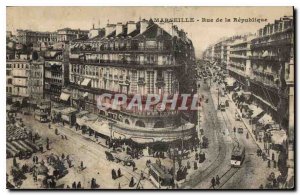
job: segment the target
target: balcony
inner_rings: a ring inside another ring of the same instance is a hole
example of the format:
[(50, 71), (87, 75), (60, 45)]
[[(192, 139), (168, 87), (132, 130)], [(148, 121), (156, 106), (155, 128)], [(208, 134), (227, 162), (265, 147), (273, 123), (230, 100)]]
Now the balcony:
[(229, 57), (232, 58), (236, 58), (245, 59), (249, 59), (249, 56), (244, 55), (240, 55), (230, 54)]
[(284, 38), (282, 39), (274, 39), (264, 40), (258, 39), (254, 41), (252, 41), (251, 49), (261, 48), (262, 47), (285, 46), (285, 45), (288, 46), (292, 46), (293, 43), (292, 38)]
[(250, 56), (250, 59), (253, 60), (259, 60), (274, 61), (280, 61), (280, 58), (278, 56), (274, 55), (270, 55), (264, 56), (259, 55), (255, 56)]
[(152, 52), (165, 53), (171, 53), (172, 49), (171, 47), (136, 47), (125, 46), (121, 47), (116, 47), (98, 48), (94, 47), (90, 48), (84, 48), (86, 49), (80, 48), (71, 48), (70, 52), (76, 54), (81, 53), (118, 53), (122, 52), (131, 53), (140, 53), (147, 52), (154, 53)]
[(179, 112), (175, 110), (173, 111), (167, 111), (159, 112), (154, 110), (150, 111), (152, 110), (146, 111), (137, 111), (133, 110), (131, 111), (121, 107), (120, 113), (132, 115), (136, 117), (174, 117), (178, 115), (179, 113)]
[(262, 84), (270, 87), (275, 88), (277, 89), (279, 84), (279, 75), (275, 73), (270, 72), (262, 71), (253, 70), (253, 77), (252, 75), (251, 80), (258, 82)]
[(163, 87), (165, 85), (164, 78), (160, 77), (158, 77), (156, 81), (156, 86), (159, 87)]
[(123, 67), (131, 66), (136, 67), (150, 67), (148, 66), (155, 67), (168, 67), (181, 66), (178, 64), (165, 64), (159, 65), (157, 61), (150, 62), (144, 61), (139, 61), (133, 60), (129, 61), (125, 60), (107, 60), (91, 59), (87, 59), (89, 60), (71, 58), (70, 61), (71, 63), (96, 65), (107, 65)]

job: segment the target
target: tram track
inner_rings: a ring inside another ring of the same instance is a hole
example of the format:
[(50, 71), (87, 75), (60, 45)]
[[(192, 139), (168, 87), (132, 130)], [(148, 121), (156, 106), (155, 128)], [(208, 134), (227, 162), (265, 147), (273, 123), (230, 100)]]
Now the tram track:
[[(217, 116), (217, 112), (214, 112), (216, 109), (213, 103), (212, 95), (209, 91), (209, 100), (208, 107), (203, 107), (204, 115), (204, 116), (207, 120), (211, 120), (211, 122), (207, 124), (207, 129), (215, 129), (216, 134), (215, 137), (218, 141), (217, 142), (218, 146), (217, 155), (212, 162), (206, 169), (195, 174), (186, 182), (181, 186), (183, 188), (188, 187), (197, 188), (202, 181), (212, 176), (220, 166), (225, 158), (227, 154), (227, 148), (223, 146), (225, 144), (221, 134), (221, 129), (219, 121)], [(209, 90), (207, 86), (205, 91)]]

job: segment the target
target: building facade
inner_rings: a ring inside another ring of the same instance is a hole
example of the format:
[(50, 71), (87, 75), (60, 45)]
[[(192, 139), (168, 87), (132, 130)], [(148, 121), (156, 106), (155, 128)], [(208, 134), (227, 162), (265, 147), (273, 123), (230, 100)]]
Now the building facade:
[(258, 36), (251, 41), (251, 50), (252, 54), (251, 59), (251, 68), (253, 72), (252, 80), (250, 79), (251, 90), (257, 100), (272, 116), (277, 122), (281, 124), (287, 129), (288, 125), (288, 90), (286, 82), (288, 78), (289, 67), (294, 45), (294, 34), (293, 17), (283, 17), (271, 24), (269, 24), (258, 30)]
[(7, 87), (8, 93), (12, 96), (12, 100), (14, 101), (18, 101), (22, 103), (24, 98), (28, 98), (30, 93), (29, 94), (28, 84), (30, 60), (27, 56), (28, 55), (19, 55), (22, 56), (15, 59), (7, 60), (6, 65), (8, 69), (7, 74), (7, 83), (8, 83)]
[(177, 111), (172, 111), (160, 112), (153, 107), (153, 111), (127, 110), (121, 106), (118, 110), (102, 110), (97, 107), (97, 96), (104, 93), (119, 93), (126, 94), (129, 98), (135, 94), (140, 94), (145, 97), (148, 94), (172, 95), (180, 93), (185, 91), (184, 85), (180, 84), (185, 74), (195, 61), (194, 49), (191, 41), (187, 38), (185, 33), (171, 24), (156, 24), (151, 21), (143, 20), (138, 22), (129, 22), (125, 24), (108, 24), (105, 29), (105, 34), (97, 36), (85, 41), (71, 43), (70, 50), (70, 61), (69, 72), (70, 86), (72, 91), (71, 100), (74, 107), (98, 114), (115, 122), (112, 133), (120, 134), (124, 137), (133, 139), (138, 138), (147, 142), (174, 140), (185, 137), (186, 140), (191, 137), (195, 130), (195, 126), (182, 118), (182, 114)]
[(50, 35), (53, 35), (53, 33), (49, 32), (41, 32), (37, 31), (25, 30), (18, 29), (17, 32), (17, 39), (19, 43), (26, 45), (30, 44), (34, 44), (44, 42), (50, 42), (52, 40)]
[(30, 100), (40, 100), (44, 98), (44, 60), (42, 59), (38, 59), (40, 60), (35, 60), (30, 62), (29, 68), (28, 87)]
[(238, 81), (244, 81), (241, 83), (247, 83), (247, 79), (249, 79), (250, 75), (252, 78), (251, 59), (250, 60), (251, 56), (252, 56), (251, 51), (251, 41), (253, 37), (253, 35), (247, 35), (243, 37), (234, 41), (230, 46), (229, 62), (227, 68), (228, 70), (230, 75), (231, 75), (235, 78), (239, 78)]
[(65, 28), (57, 30), (57, 41), (60, 42), (68, 42), (73, 40), (78, 39), (85, 37), (88, 37), (89, 31), (87, 30), (74, 29), (68, 28)]
[(45, 60), (45, 81), (44, 85), (45, 99), (50, 100), (57, 102), (59, 102), (59, 99), (64, 82), (62, 81), (64, 80), (63, 73), (64, 66), (63, 65), (63, 55), (62, 50), (57, 50), (59, 51), (53, 50), (55, 51), (47, 51), (44, 56)]

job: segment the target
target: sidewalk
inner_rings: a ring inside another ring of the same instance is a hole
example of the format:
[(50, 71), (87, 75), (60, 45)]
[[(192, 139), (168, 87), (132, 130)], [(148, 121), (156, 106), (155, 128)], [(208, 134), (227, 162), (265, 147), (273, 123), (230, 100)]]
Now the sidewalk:
[(227, 94), (227, 96), (234, 106), (236, 111), (238, 114), (243, 123), (247, 129), (248, 132), (252, 138), (255, 142), (258, 147), (263, 151), (264, 150), (264, 146), (263, 143), (259, 142), (255, 139), (255, 136), (252, 131), (252, 127), (250, 126), (249, 121), (245, 121), (247, 120), (242, 117), (242, 113), (240, 111), (237, 107), (235, 103), (232, 99), (231, 94)]

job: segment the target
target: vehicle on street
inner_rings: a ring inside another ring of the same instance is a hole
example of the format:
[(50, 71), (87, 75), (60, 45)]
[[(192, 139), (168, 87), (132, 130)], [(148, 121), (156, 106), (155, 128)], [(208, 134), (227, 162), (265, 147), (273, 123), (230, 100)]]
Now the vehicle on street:
[(223, 102), (221, 102), (220, 105), (220, 109), (221, 111), (225, 111), (226, 109), (225, 103)]
[(239, 146), (234, 146), (233, 151), (232, 149), (231, 160), (231, 166), (234, 167), (241, 167), (242, 164), (244, 160), (245, 156), (245, 147), (240, 146), (238, 145)]
[(173, 179), (172, 175), (166, 172), (167, 169), (162, 165), (159, 166), (158, 164), (154, 163), (149, 165), (149, 178), (152, 183), (159, 189), (170, 189), (172, 186), (174, 182), (173, 183)]
[(236, 121), (240, 121), (241, 119), (238, 113), (235, 113), (235, 119)]
[(123, 153), (118, 153), (114, 155), (114, 157), (117, 163), (118, 162), (122, 162), (124, 166), (127, 165), (127, 166), (131, 166), (135, 164), (131, 156), (127, 154)]
[(114, 161), (115, 159), (112, 153), (107, 151), (105, 151), (106, 157), (106, 159), (110, 161)]
[(226, 100), (225, 102), (225, 106), (228, 107), (229, 107), (229, 100)]
[(243, 134), (243, 128), (242, 127), (238, 127), (238, 133)]

